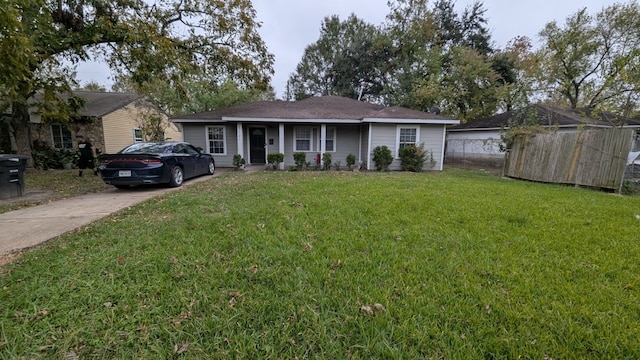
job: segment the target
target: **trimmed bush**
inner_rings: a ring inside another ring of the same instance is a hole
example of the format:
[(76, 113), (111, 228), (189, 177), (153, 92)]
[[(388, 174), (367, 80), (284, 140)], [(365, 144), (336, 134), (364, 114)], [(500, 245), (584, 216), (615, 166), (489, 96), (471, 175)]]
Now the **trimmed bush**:
[(403, 170), (407, 171), (418, 172), (422, 171), (422, 169), (426, 160), (426, 153), (424, 149), (424, 145), (420, 144), (419, 146), (411, 145), (405, 146), (399, 150), (399, 155), (401, 162), (401, 166)]
[(306, 163), (306, 153), (304, 152), (294, 152), (293, 155), (294, 161), (297, 169), (300, 170), (304, 168)]
[(355, 165), (356, 160), (356, 156), (355, 155), (350, 153), (350, 154), (347, 155), (346, 160), (346, 165), (350, 171), (351, 170), (352, 170), (354, 165)]
[(330, 170), (332, 161), (332, 155), (329, 153), (324, 152), (322, 156), (322, 166), (323, 170)]
[(274, 170), (278, 169), (279, 164), (283, 162), (284, 162), (284, 154), (282, 153), (269, 153), (267, 156), (267, 160)]
[(388, 171), (388, 167), (393, 161), (393, 157), (391, 151), (388, 147), (383, 145), (384, 146), (378, 146), (374, 148), (373, 155), (373, 159), (377, 171)]

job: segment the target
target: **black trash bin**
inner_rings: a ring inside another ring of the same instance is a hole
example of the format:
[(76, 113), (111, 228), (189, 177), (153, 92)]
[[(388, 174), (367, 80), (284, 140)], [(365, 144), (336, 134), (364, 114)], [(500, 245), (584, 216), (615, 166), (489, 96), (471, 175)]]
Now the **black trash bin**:
[(24, 173), (28, 157), (26, 156), (9, 154), (0, 154), (0, 199), (7, 199), (15, 197), (23, 196), (25, 192), (25, 188)]

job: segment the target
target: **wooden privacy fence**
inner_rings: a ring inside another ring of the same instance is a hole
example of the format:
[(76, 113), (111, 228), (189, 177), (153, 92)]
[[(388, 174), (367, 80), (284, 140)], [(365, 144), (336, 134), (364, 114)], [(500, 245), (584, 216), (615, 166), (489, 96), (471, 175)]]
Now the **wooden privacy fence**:
[(508, 155), (505, 166), (505, 176), (542, 182), (568, 184), (620, 191), (623, 181), (627, 158), (635, 130), (629, 129), (614, 128), (611, 129), (592, 130), (568, 133), (542, 134), (517, 137)]

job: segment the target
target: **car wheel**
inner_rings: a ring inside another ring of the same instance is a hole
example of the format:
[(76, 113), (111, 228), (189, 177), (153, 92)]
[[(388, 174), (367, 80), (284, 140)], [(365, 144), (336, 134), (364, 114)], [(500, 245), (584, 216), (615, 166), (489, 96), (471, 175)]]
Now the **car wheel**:
[(184, 180), (184, 176), (183, 171), (179, 166), (174, 166), (171, 171), (169, 186), (174, 187), (180, 187), (182, 184)]
[(208, 165), (208, 173), (209, 175), (213, 175), (215, 171), (215, 164), (213, 160), (211, 160)]

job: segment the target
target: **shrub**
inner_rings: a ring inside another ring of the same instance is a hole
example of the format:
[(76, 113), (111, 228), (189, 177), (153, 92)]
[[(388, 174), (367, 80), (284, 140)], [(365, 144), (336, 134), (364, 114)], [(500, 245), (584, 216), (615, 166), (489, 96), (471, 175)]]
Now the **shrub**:
[(324, 152), (322, 156), (322, 169), (325, 170), (330, 170), (332, 161), (332, 155), (329, 153)]
[(383, 145), (384, 146), (378, 146), (374, 149), (373, 156), (373, 160), (375, 164), (377, 171), (388, 171), (388, 166), (393, 162), (393, 157), (391, 151), (388, 147)]
[(341, 161), (336, 161), (333, 165), (333, 166), (336, 171), (340, 171), (341, 169)]
[(233, 164), (236, 170), (238, 170), (243, 166), (246, 164), (246, 160), (239, 154), (235, 154), (233, 157)]
[(419, 146), (411, 145), (405, 146), (399, 150), (399, 155), (401, 162), (401, 166), (403, 170), (408, 171), (417, 172), (421, 171), (424, 165), (426, 158), (427, 153), (424, 149), (424, 145), (420, 144)]
[(354, 165), (355, 165), (356, 159), (355, 155), (353, 154), (348, 154), (346, 158), (346, 164), (349, 170), (352, 170)]
[(267, 160), (274, 170), (278, 169), (279, 164), (283, 162), (284, 162), (284, 154), (282, 153), (269, 153), (267, 156)]
[(304, 152), (294, 152), (293, 155), (294, 161), (297, 168), (299, 170), (303, 169), (306, 163), (306, 153)]

